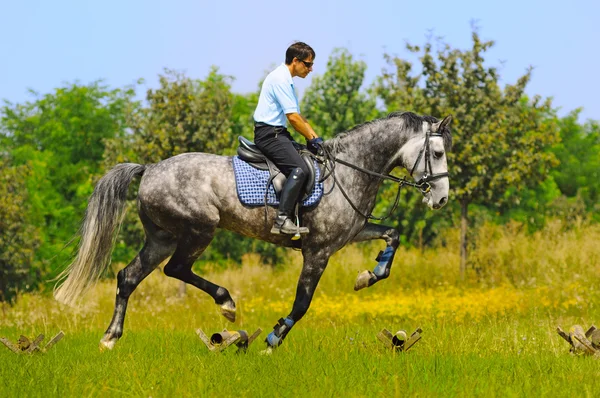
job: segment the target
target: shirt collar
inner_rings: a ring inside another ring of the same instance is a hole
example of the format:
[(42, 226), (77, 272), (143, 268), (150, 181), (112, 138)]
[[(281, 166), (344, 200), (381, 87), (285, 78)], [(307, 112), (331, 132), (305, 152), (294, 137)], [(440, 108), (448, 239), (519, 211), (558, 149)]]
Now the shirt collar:
[(285, 69), (285, 70), (284, 74), (290, 83), (293, 84), (293, 80), (290, 72), (286, 64), (284, 63), (283, 63), (279, 66), (281, 67)]

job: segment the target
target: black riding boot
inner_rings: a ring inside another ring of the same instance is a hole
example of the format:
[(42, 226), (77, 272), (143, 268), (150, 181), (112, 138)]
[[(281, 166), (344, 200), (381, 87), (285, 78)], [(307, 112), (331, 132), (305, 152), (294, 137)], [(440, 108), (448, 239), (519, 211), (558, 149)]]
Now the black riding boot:
[(303, 188), (307, 177), (301, 168), (295, 168), (289, 175), (281, 193), (278, 213), (271, 231), (274, 234), (287, 234), (291, 235), (302, 234), (308, 234), (309, 232), (308, 228), (304, 227), (300, 227), (295, 224), (293, 220), (294, 210), (296, 204), (303, 191)]

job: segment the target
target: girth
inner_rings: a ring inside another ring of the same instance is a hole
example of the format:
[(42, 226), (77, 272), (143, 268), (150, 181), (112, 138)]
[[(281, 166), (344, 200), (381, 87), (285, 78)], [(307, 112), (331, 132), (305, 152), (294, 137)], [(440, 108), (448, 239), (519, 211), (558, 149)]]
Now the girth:
[[(237, 151), (238, 156), (256, 169), (269, 171), (270, 176), (277, 198), (279, 198), (280, 194), (287, 179), (285, 175), (279, 170), (275, 164), (266, 157), (254, 143), (240, 135), (238, 138), (239, 144)], [(294, 143), (294, 145), (305, 162), (309, 171), (304, 190), (303, 200), (310, 196), (313, 190), (315, 182), (315, 175), (314, 162), (310, 155), (302, 145)]]

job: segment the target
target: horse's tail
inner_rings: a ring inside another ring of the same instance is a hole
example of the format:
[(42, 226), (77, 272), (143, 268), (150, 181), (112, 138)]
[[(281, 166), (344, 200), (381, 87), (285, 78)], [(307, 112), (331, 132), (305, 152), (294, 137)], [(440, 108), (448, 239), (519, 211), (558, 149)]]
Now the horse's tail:
[(125, 205), (128, 188), (133, 178), (144, 173), (146, 166), (132, 163), (123, 163), (116, 166), (99, 180), (90, 198), (83, 222), (79, 231), (80, 239), (78, 251), (74, 261), (56, 278), (61, 281), (59, 286), (55, 288), (54, 297), (59, 301), (65, 304), (72, 305), (91, 285), (95, 283), (110, 263), (112, 249), (119, 229), (125, 214)]

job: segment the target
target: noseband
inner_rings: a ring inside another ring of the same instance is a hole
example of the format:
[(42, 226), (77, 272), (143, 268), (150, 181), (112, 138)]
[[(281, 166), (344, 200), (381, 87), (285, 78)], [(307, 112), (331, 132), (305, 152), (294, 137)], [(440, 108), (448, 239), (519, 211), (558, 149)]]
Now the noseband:
[[(425, 171), (421, 179), (416, 182), (407, 181), (406, 178), (400, 178), (387, 174), (381, 174), (361, 167), (337, 158), (333, 156), (324, 148), (324, 159), (316, 158), (325, 164), (325, 168), (328, 172), (320, 179), (321, 183), (331, 175), (334, 181), (332, 188), (326, 195), (331, 193), (337, 183), (342, 194), (356, 212), (365, 218), (380, 221), (388, 219), (398, 206), (400, 195), (400, 190), (404, 185), (416, 188), (424, 195), (431, 190), (430, 182), (442, 178), (449, 176), (449, 172), (433, 174), (431, 163), (430, 144), (430, 137), (442, 137), (441, 133), (432, 133), (429, 128), (426, 133), (424, 144), (410, 172), (411, 177), (419, 164), (424, 154), (425, 164)], [(386, 216), (382, 217), (376, 217), (371, 214), (366, 215), (359, 210), (351, 200), (337, 179), (335, 173), (335, 162), (383, 180), (390, 180), (398, 183), (398, 189), (394, 204)]]

